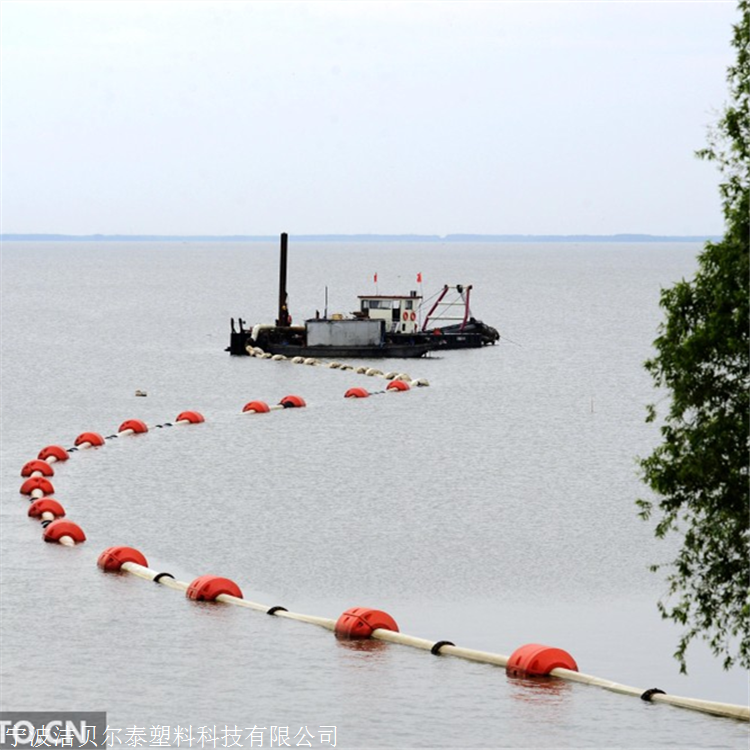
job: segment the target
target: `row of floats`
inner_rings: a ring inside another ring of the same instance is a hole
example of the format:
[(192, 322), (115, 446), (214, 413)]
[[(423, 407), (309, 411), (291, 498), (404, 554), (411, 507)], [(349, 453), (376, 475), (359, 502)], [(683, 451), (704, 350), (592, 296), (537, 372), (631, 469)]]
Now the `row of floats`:
[[(333, 631), (339, 639), (374, 639), (425, 650), (434, 655), (451, 656), (503, 667), (512, 675), (539, 677), (549, 676), (599, 687), (621, 694), (638, 697), (647, 702), (662, 703), (746, 721), (750, 720), (749, 707), (670, 695), (657, 688), (643, 689), (624, 685), (580, 672), (574, 658), (565, 650), (535, 643), (524, 644), (509, 656), (461, 647), (448, 640), (433, 641), (403, 634), (392, 616), (381, 610), (354, 606), (340, 615), (336, 620), (292, 612), (282, 606), (270, 606), (245, 599), (242, 590), (233, 580), (215, 575), (202, 575), (189, 582), (178, 581), (170, 573), (151, 570), (144, 555), (132, 546), (107, 547), (97, 558), (98, 567), (108, 573), (128, 573), (173, 589), (183, 591), (189, 600), (205, 602), (218, 602), (252, 609), (266, 614), (316, 625)], [(71, 546), (87, 541), (81, 526), (67, 519), (65, 509), (55, 497), (51, 479), (55, 474), (54, 463), (67, 461), (75, 451), (103, 447), (107, 440), (150, 432), (146, 423), (136, 418), (121, 423), (116, 434), (105, 437), (95, 432), (84, 432), (77, 437), (73, 447), (66, 449), (59, 445), (47, 445), (36, 457), (21, 468), (24, 481), (19, 492), (31, 499), (28, 515), (42, 522), (44, 541)], [(242, 413), (267, 413), (274, 409), (302, 408), (307, 405), (301, 396), (289, 395), (273, 406), (259, 400), (247, 402)], [(174, 421), (155, 426), (160, 428), (204, 423), (204, 417), (197, 411), (183, 411)], [(406, 380), (393, 379), (382, 393), (407, 391), (410, 387)], [(346, 398), (363, 398), (373, 394), (361, 388), (351, 388), (344, 394)]]
[(257, 358), (275, 361), (288, 361), (294, 364), (300, 364), (310, 366), (316, 366), (358, 374), (362, 374), (371, 377), (381, 377), (387, 380), (398, 380), (418, 386), (429, 386), (429, 381), (424, 378), (411, 379), (407, 373), (400, 373), (395, 371), (385, 372), (377, 368), (366, 366), (358, 366), (350, 365), (336, 361), (327, 361), (312, 357), (306, 357), (298, 356), (290, 357), (280, 354), (271, 354), (258, 347), (248, 346), (246, 350), (247, 354)]

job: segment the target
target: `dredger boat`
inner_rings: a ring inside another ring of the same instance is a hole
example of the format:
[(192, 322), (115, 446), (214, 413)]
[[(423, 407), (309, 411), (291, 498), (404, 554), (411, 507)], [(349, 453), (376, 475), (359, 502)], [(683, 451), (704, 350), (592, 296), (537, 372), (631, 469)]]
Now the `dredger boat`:
[[(414, 290), (407, 295), (359, 295), (359, 309), (349, 317), (341, 314), (307, 319), (302, 325), (292, 325), (286, 288), (288, 235), (283, 232), (280, 239), (279, 313), (274, 324), (257, 324), (249, 327), (242, 318), (232, 319), (229, 352), (236, 355), (248, 354), (248, 348), (257, 348), (274, 355), (340, 359), (345, 358), (417, 358), (437, 349), (474, 348), (497, 341), (499, 335), (496, 330), (473, 318), (469, 309), (470, 286), (444, 287), (422, 324), (418, 317), (423, 297)], [(449, 315), (445, 311), (457, 304), (448, 297), (451, 290), (457, 291), (463, 306), (462, 318)], [(442, 321), (460, 321), (441, 328)]]

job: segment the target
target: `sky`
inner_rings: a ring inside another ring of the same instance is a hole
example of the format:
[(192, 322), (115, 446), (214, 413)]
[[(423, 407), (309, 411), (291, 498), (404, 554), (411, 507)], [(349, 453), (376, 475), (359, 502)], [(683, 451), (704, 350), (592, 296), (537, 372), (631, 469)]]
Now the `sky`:
[(642, 233), (668, 235), (722, 234), (723, 224), (716, 167), (694, 157), (728, 99), (726, 69), (734, 60), (731, 25), (739, 19), (735, 2), (642, 2), (605, 0), (533, 2), (418, 1), (248, 2), (1, 0), (0, 5), (0, 229), (5, 233), (275, 235), (279, 233), (584, 234)]

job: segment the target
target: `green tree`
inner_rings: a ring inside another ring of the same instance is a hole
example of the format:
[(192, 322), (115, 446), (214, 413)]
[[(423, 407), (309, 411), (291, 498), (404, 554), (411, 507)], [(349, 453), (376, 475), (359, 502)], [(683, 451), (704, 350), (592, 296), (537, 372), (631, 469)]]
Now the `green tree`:
[[(696, 637), (706, 641), (727, 669), (736, 663), (750, 669), (750, 510), (749, 506), (750, 404), (750, 3), (741, 0), (732, 42), (738, 56), (728, 71), (730, 101), (708, 139), (708, 146), (697, 155), (717, 164), (723, 178), (720, 189), (726, 228), (722, 242), (707, 243), (698, 258), (698, 269), (692, 281), (683, 280), (661, 293), (660, 305), (666, 314), (654, 343), (656, 354), (644, 364), (658, 387), (668, 390), (668, 409), (661, 426), (661, 442), (650, 456), (640, 461), (643, 481), (656, 493), (653, 501), (637, 500), (642, 519), (658, 516), (654, 534), (661, 539), (671, 531), (680, 534), (683, 542), (675, 559), (667, 564), (650, 566), (655, 571), (667, 567), (668, 595), (657, 604), (662, 617), (684, 626), (675, 655), (685, 673), (687, 647)], [(650, 423), (657, 419), (656, 407), (650, 405), (647, 418)]]

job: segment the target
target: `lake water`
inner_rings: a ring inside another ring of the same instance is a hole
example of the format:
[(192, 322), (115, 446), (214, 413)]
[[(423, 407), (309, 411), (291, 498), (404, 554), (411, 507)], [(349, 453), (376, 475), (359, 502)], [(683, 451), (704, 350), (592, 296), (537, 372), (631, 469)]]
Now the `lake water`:
[[(501, 344), (479, 351), (455, 351), (420, 360), (380, 362), (375, 366), (429, 379), (430, 387), (354, 401), (342, 397), (352, 385), (382, 391), (385, 380), (327, 369), (227, 355), (230, 318), (271, 323), (277, 302), (277, 244), (5, 243), (2, 261), (2, 710), (104, 710), (123, 745), (141, 729), (148, 740), (160, 727), (202, 730), (265, 728), (263, 747), (271, 747), (271, 727), (288, 727), (291, 747), (307, 726), (312, 747), (330, 738), (321, 728), (335, 726), (339, 748), (526, 748), (531, 747), (740, 748), (748, 745), (748, 724), (641, 701), (566, 681), (511, 678), (502, 669), (385, 643), (346, 644), (321, 628), (224, 605), (193, 604), (176, 592), (127, 575), (104, 575), (95, 565), (101, 550), (120, 543), (141, 549), (152, 567), (188, 581), (207, 572), (229, 577), (254, 601), (333, 619), (353, 605), (386, 610), (407, 634), (510, 655), (521, 644), (539, 642), (568, 650), (582, 671), (633, 686), (740, 704), (748, 702), (747, 674), (724, 671), (701, 644), (689, 650), (689, 676), (681, 676), (673, 656), (680, 630), (659, 618), (654, 605), (666, 587), (647, 565), (670, 559), (675, 542), (654, 540), (651, 525), (638, 520), (634, 500), (645, 493), (635, 464), (659, 439), (654, 427), (644, 424), (645, 404), (660, 399), (643, 368), (660, 320), (659, 289), (693, 273), (699, 244), (297, 244), (290, 238), (289, 305), (296, 322), (324, 308), (327, 285), (330, 312), (350, 312), (378, 272), (380, 293), (406, 293), (422, 272), (426, 297), (446, 284), (473, 284), (473, 313), (501, 331)], [(40, 526), (26, 517), (28, 501), (18, 493), (21, 466), (50, 442), (69, 447), (83, 430), (111, 434), (129, 417), (160, 425), (187, 409), (199, 410), (207, 422), (115, 440), (56, 465), (55, 494), (89, 538), (75, 549), (42, 543)], [(247, 400), (275, 402), (287, 394), (303, 395), (309, 407), (254, 416), (240, 413)]]

